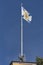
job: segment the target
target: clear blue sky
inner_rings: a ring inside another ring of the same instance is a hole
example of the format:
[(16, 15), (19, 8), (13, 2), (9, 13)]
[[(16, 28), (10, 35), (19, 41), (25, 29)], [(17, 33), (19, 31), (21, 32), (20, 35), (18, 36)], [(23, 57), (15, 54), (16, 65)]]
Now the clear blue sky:
[(26, 61), (33, 61), (34, 63), (36, 56), (38, 56), (43, 57), (43, 0), (0, 0), (0, 65), (9, 65), (10, 61), (11, 61), (15, 60), (13, 61), (18, 60), (18, 57), (20, 53), (20, 15), (21, 17), (20, 8), (22, 2), (24, 7), (24, 8), (28, 10), (26, 11), (29, 11), (31, 13), (32, 17), (33, 17), (32, 22), (31, 24), (28, 23), (24, 20), (23, 19), (24, 23), (24, 53), (26, 57)]

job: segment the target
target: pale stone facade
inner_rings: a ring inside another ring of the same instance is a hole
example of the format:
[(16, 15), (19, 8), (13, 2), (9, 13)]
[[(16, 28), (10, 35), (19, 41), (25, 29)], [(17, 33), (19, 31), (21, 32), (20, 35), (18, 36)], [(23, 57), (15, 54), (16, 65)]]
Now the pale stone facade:
[(10, 63), (12, 64), (9, 65), (36, 65), (36, 63), (34, 62), (14, 62), (16, 61)]

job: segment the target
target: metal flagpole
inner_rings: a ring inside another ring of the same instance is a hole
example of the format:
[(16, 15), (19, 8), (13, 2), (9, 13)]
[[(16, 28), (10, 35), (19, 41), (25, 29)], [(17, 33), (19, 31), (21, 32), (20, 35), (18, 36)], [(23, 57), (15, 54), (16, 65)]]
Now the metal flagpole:
[(22, 3), (21, 5), (21, 56), (23, 56), (23, 24), (22, 13)]
[(22, 12), (22, 2), (21, 5), (21, 52), (20, 59), (23, 63), (24, 59), (23, 50), (23, 23)]

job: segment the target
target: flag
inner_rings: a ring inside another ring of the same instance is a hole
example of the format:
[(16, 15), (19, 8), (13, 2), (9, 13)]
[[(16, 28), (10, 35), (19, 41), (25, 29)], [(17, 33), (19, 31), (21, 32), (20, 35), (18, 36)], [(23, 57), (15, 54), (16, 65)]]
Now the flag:
[(32, 19), (32, 17), (29, 12), (25, 9), (23, 8), (25, 7), (21, 7), (21, 11), (23, 19), (27, 21), (28, 22), (30, 22)]

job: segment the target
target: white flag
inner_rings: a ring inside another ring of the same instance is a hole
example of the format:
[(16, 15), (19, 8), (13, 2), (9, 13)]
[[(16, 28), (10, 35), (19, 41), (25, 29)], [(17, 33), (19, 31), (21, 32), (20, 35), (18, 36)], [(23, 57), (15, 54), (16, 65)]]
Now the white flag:
[(27, 20), (25, 21), (30, 22), (32, 20), (32, 16), (30, 16), (30, 14), (27, 10), (22, 7), (21, 8), (22, 11), (21, 12), (24, 20)]

